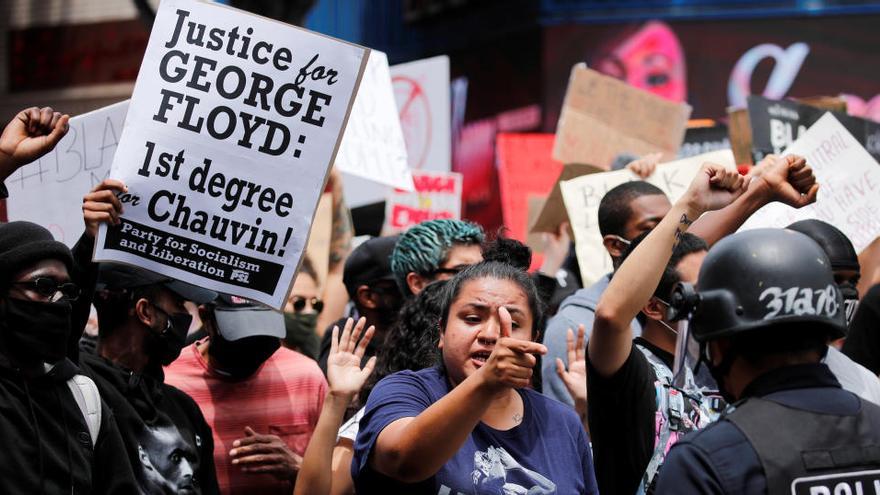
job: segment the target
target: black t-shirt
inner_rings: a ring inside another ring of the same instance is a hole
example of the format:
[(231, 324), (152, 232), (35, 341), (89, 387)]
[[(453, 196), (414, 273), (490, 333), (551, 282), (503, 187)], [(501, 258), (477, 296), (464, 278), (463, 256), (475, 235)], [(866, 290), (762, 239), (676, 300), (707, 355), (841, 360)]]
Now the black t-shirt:
[[(592, 366), (588, 357), (588, 417), (591, 435), (595, 470), (600, 494), (632, 494), (636, 492), (652, 455), (655, 441), (655, 417), (657, 406), (655, 387), (656, 374), (645, 356), (633, 345), (629, 356), (618, 372), (609, 377), (603, 377)], [(638, 336), (633, 342), (645, 347), (672, 368), (674, 357)]]
[(875, 374), (880, 374), (880, 284), (872, 287), (861, 300), (853, 320), (850, 325), (847, 338), (842, 348), (843, 353)]
[(81, 366), (95, 381), (105, 402), (113, 412), (135, 475), (142, 491), (149, 493), (219, 494), (214, 464), (212, 432), (196, 403), (185, 393), (174, 387), (163, 383), (162, 370), (157, 370), (151, 374), (134, 374), (99, 356), (84, 353), (81, 357)]

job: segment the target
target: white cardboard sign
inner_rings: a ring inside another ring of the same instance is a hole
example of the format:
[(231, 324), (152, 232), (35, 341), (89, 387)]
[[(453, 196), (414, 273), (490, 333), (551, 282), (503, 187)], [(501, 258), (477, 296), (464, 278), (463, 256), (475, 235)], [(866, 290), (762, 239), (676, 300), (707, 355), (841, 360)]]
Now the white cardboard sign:
[[(625, 182), (641, 179), (625, 168), (624, 170), (584, 175), (571, 180), (560, 182), (561, 191), (575, 237), (576, 252), (583, 282), (587, 286), (613, 270), (611, 259), (604, 247), (598, 225), (598, 210), (601, 199), (611, 189)], [(703, 163), (710, 162), (730, 168), (735, 168), (735, 161), (731, 151), (727, 149), (703, 154), (659, 165), (653, 175), (644, 180), (660, 188), (673, 204), (686, 190)]]
[(770, 203), (759, 210), (740, 228), (744, 230), (756, 228), (783, 228), (796, 221), (813, 218), (832, 224), (843, 232), (852, 242), (857, 252), (861, 252), (880, 235), (880, 166), (836, 118), (830, 112), (825, 114), (785, 151), (783, 155), (795, 154), (803, 156), (812, 168), (820, 187), (817, 200), (814, 204), (798, 209), (779, 203)]
[(407, 151), (399, 119), (386, 55), (378, 51), (371, 51), (369, 59), (335, 163), (339, 171), (407, 191), (414, 191), (413, 180), (407, 162)]
[(53, 150), (36, 161), (18, 169), (5, 182), (10, 194), (7, 200), (7, 216), (10, 221), (20, 220), (31, 221), (49, 229), (55, 238), (71, 247), (75, 244), (84, 229), (82, 210), (82, 198), (95, 186), (109, 176), (110, 168), (122, 130), (129, 102), (125, 101), (70, 118), (68, 133)]
[(122, 196), (125, 210), (121, 225), (99, 230), (94, 260), (132, 263), (203, 287), (252, 299), (278, 309), (282, 308), (309, 236), (309, 229), (329, 169), (335, 157), (370, 50), (221, 5), (196, 0), (166, 0), (160, 5), (134, 90), (125, 125), (110, 174), (128, 185), (128, 193)]

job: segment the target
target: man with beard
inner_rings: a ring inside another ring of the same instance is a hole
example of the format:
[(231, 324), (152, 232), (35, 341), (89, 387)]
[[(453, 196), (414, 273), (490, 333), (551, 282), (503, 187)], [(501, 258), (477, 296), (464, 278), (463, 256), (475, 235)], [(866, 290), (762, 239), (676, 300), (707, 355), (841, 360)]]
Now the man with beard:
[[(94, 301), (99, 323), (97, 355), (85, 354), (81, 356), (82, 366), (98, 385), (102, 396), (112, 410), (126, 446), (126, 451), (143, 493), (173, 493), (212, 494), (219, 493), (213, 462), (213, 443), (211, 431), (196, 403), (188, 396), (173, 386), (165, 384), (162, 366), (168, 365), (179, 356), (192, 319), (183, 303), (187, 300), (200, 304), (213, 300), (217, 294), (146, 270), (120, 264), (101, 264)], [(166, 444), (182, 444), (193, 454), (192, 472), (187, 482), (170, 484), (166, 489), (155, 483), (155, 463), (145, 462), (144, 456), (151, 458), (158, 456)], [(167, 425), (177, 425), (171, 438), (167, 433)]]
[(215, 464), (219, 486), (223, 493), (291, 494), (305, 449), (317, 424), (327, 387), (323, 375), (315, 362), (302, 354), (279, 346), (286, 332), (282, 314), (269, 308), (236, 296), (221, 295), (213, 303), (200, 306), (200, 316), (208, 336), (184, 349), (179, 359), (166, 368), (166, 380), (192, 397), (199, 405), (213, 431)]

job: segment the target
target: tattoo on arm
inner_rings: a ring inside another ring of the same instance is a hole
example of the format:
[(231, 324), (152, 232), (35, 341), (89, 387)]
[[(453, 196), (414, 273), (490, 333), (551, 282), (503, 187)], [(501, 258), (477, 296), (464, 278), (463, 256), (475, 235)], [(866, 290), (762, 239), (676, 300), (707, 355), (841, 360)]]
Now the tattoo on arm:
[(683, 213), (680, 218), (678, 226), (675, 233), (675, 241), (673, 245), (673, 249), (679, 245), (682, 235), (686, 232), (688, 228), (694, 221), (689, 219), (686, 213)]

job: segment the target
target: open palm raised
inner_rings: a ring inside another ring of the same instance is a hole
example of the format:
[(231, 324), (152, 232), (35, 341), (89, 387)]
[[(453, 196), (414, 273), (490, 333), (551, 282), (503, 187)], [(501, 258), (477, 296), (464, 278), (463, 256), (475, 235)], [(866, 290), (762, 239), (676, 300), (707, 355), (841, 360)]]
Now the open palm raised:
[(353, 319), (349, 318), (346, 323), (340, 337), (338, 326), (332, 329), (331, 347), (327, 363), (327, 376), (330, 389), (330, 393), (352, 397), (360, 391), (375, 366), (376, 356), (371, 357), (365, 365), (361, 368), (361, 361), (375, 330), (372, 325), (363, 332), (366, 322), (366, 318), (360, 318), (355, 325)]

